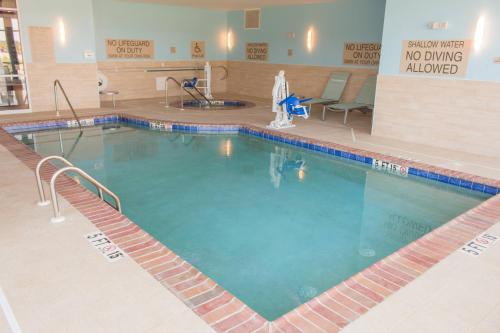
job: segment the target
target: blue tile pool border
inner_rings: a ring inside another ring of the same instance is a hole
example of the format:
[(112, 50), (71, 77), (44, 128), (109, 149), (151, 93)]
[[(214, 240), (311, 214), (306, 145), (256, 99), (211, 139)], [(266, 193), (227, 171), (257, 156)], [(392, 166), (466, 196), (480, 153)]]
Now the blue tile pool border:
[[(332, 145), (339, 146), (333, 143), (322, 142), (312, 139), (246, 125), (236, 124), (222, 124), (218, 125), (185, 123), (142, 118), (133, 116), (112, 114), (108, 115), (81, 117), (82, 123), (84, 119), (91, 126), (113, 123), (122, 123), (148, 129), (205, 134), (242, 134), (289, 145), (369, 165), (373, 165), (375, 157), (365, 156), (372, 152), (350, 148), (361, 153), (354, 153), (344, 146), (332, 147)], [(447, 184), (454, 186), (489, 195), (495, 195), (500, 193), (500, 185), (493, 180), (477, 177), (487, 181), (475, 181), (459, 176), (463, 175), (474, 178), (474, 176), (441, 168), (450, 175), (412, 166), (413, 162), (408, 160), (397, 160), (404, 163), (407, 170), (407, 174), (413, 176)], [(18, 122), (3, 124), (2, 128), (11, 134), (32, 131), (39, 131), (63, 128), (76, 128), (71, 117), (62, 119), (24, 122)], [(393, 157), (372, 153), (378, 155), (385, 161), (384, 157), (392, 164)], [(434, 168), (429, 165), (429, 169)]]
[[(62, 118), (57, 120), (39, 121), (22, 122), (18, 122), (6, 124), (2, 124), (2, 128), (11, 134), (14, 134), (22, 132), (35, 131), (39, 131), (55, 129), (66, 129), (77, 128), (77, 126), (70, 126), (70, 123), (75, 120), (72, 118)], [(87, 120), (92, 119), (93, 121), (91, 126), (100, 125), (110, 123), (115, 123), (119, 122), (119, 115), (106, 115), (104, 116), (97, 116), (81, 117), (82, 122)]]

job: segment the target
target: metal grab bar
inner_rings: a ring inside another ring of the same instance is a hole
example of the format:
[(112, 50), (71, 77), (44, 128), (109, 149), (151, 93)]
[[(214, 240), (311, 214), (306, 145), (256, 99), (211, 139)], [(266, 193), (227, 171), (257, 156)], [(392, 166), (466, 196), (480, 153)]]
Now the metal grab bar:
[(204, 67), (172, 67), (170, 68), (148, 68), (143, 71), (146, 72), (168, 72), (187, 71), (203, 71), (204, 69)]
[(66, 93), (59, 80), (55, 80), (54, 83), (53, 87), (54, 93), (55, 109), (56, 109), (57, 116), (60, 116), (59, 111), (58, 104), (58, 100), (57, 87), (59, 86), (60, 89), (63, 94), (64, 97), (72, 112), (74, 117), (77, 122), (80, 129), (81, 131), (82, 127), (80, 121)]
[(213, 69), (216, 68), (222, 68), (224, 70), (224, 74), (222, 78), (219, 80), (226, 80), (228, 77), (228, 70), (226, 66), (222, 65), (217, 65), (212, 67)]
[[(168, 102), (168, 81), (173, 81), (178, 85), (180, 89), (185, 91), (186, 92), (194, 99), (200, 103), (202, 102), (188, 90), (186, 90), (183, 86), (178, 80), (173, 77), (167, 77), (165, 80), (165, 107), (167, 108), (170, 106)], [(181, 93), (181, 109), (184, 109), (184, 103), (182, 91)]]
[[(187, 71), (202, 71), (206, 68), (202, 67), (176, 67), (178, 68), (172, 67), (174, 68), (150, 68), (144, 69), (144, 72), (150, 73), (155, 72), (168, 72)], [(225, 80), (228, 76), (228, 70), (226, 66), (222, 65), (217, 65), (212, 67), (213, 68), (221, 68), (224, 70), (224, 74), (221, 80)]]
[(44, 191), (41, 179), (40, 172), (42, 165), (47, 162), (51, 160), (58, 160), (64, 163), (69, 166), (73, 166), (73, 164), (66, 159), (60, 156), (54, 155), (53, 156), (49, 156), (44, 158), (38, 162), (35, 173), (36, 175), (36, 179), (38, 190), (40, 200), (38, 203), (39, 206), (45, 206), (49, 204), (51, 202), (48, 200), (46, 200)]
[(121, 203), (119, 197), (81, 169), (73, 166), (69, 166), (59, 170), (55, 172), (51, 179), (50, 184), (50, 188), (54, 217), (50, 220), (54, 223), (62, 222), (65, 218), (60, 215), (60, 209), (58, 201), (57, 194), (55, 188), (55, 183), (58, 177), (68, 171), (77, 173), (91, 183), (96, 187), (98, 191), (98, 195), (100, 199), (109, 204), (104, 198), (103, 191), (109, 195), (113, 198), (115, 202), (115, 206), (111, 206), (121, 213)]

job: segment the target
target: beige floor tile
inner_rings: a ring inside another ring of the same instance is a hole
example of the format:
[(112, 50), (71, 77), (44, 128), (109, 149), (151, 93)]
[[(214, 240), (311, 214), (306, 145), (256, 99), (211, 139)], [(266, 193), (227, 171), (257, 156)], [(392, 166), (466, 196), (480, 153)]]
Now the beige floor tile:
[(9, 327), (7, 322), (3, 315), (4, 314), (0, 314), (0, 332), (10, 333), (11, 332), (10, 327)]
[(500, 300), (496, 307), (495, 307), (475, 326), (471, 329), (470, 333), (498, 333), (500, 330)]
[(4, 313), (0, 307), (0, 332), (5, 333), (12, 333), (12, 331), (10, 326)]
[[(474, 327), (489, 326), (495, 324), (494, 314), (499, 311), (498, 306), (500, 299), (500, 268), (497, 260), (494, 265), (490, 258), (500, 256), (500, 242), (495, 244), (478, 257), (472, 257), (460, 251), (456, 251), (405, 287), (371, 310), (348, 327), (343, 331), (351, 333), (365, 333), (369, 327), (373, 333), (384, 332), (424, 332), (429, 333), (454, 332), (470, 332)], [(498, 224), (486, 231), (493, 233), (498, 229)], [(500, 332), (499, 325), (496, 332)]]
[(462, 333), (469, 332), (472, 326), (459, 318), (455, 318), (452, 313), (439, 311), (439, 310), (427, 308), (415, 312), (415, 314), (402, 321), (397, 325), (391, 328), (388, 332), (409, 333)]

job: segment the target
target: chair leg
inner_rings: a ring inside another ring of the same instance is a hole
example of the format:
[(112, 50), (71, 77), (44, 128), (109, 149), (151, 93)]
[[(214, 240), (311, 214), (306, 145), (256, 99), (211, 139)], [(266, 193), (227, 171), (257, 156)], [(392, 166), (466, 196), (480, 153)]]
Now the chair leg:
[(322, 116), (322, 120), (325, 121), (326, 111), (326, 105), (323, 105)]
[(347, 109), (345, 109), (344, 122), (345, 125), (347, 123), (347, 119), (349, 110)]

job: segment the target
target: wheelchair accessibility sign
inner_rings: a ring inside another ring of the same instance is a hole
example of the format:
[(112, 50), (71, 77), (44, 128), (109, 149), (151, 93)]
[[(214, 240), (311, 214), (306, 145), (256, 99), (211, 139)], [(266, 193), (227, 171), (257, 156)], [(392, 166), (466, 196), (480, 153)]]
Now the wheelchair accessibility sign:
[(191, 44), (191, 52), (192, 58), (204, 58), (205, 56), (205, 41), (192, 41)]

